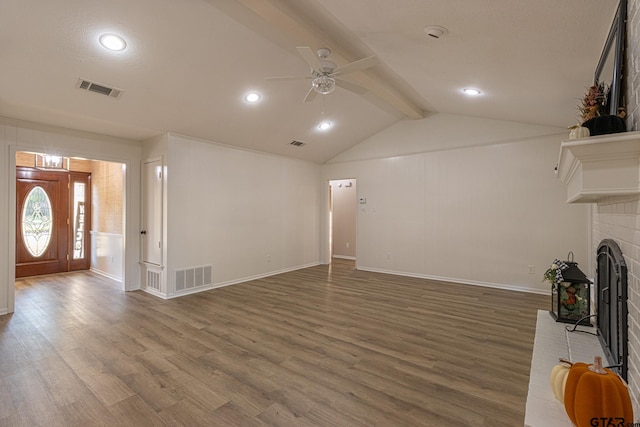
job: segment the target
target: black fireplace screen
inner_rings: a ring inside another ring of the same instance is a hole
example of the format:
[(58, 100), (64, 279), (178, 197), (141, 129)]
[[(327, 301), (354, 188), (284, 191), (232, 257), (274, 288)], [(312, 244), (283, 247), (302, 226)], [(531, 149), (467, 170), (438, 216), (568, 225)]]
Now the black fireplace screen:
[(628, 336), (627, 303), (627, 267), (621, 251), (616, 242), (610, 239), (604, 239), (599, 245), (597, 252), (597, 276), (596, 281), (597, 303), (597, 328), (600, 341), (609, 363), (627, 381)]

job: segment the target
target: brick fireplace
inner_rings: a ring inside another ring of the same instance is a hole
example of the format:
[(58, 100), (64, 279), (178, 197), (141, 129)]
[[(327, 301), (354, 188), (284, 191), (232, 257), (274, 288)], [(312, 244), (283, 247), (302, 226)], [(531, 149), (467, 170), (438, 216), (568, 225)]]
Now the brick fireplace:
[[(558, 176), (567, 187), (567, 203), (588, 203), (591, 207), (592, 219), (590, 253), (594, 262), (601, 242), (610, 239), (618, 245), (622, 253), (627, 269), (628, 317), (628, 366), (627, 377), (635, 413), (640, 414), (640, 179), (640, 132), (632, 129), (632, 131), (608, 135), (596, 136), (574, 140), (562, 141), (558, 166)], [(637, 125), (634, 118), (638, 114), (638, 108), (634, 107), (627, 123), (631, 122)], [(595, 261), (587, 275), (596, 278), (596, 264)]]
[[(635, 414), (640, 414), (640, 192), (638, 188), (639, 169), (637, 165), (627, 169), (632, 186), (635, 182), (635, 189), (627, 194), (618, 194), (607, 197), (600, 196), (593, 200), (581, 200), (585, 202), (592, 202), (591, 255), (595, 261), (599, 243), (606, 239), (612, 239), (618, 244), (623, 254), (628, 271), (627, 281), (628, 285), (628, 380)], [(627, 110), (626, 125), (627, 129), (632, 132), (640, 131), (640, 0), (627, 0), (626, 49), (626, 62), (624, 68), (625, 105)], [(614, 176), (622, 177), (622, 172), (611, 171), (601, 175), (605, 180)], [(595, 278), (597, 265), (594, 261), (592, 269), (587, 275)], [(638, 158), (637, 154), (627, 153), (626, 158), (631, 161)]]
[[(606, 239), (612, 239), (619, 245), (624, 257), (628, 270), (627, 282), (628, 286), (628, 371), (627, 375), (635, 412), (640, 411), (640, 196), (631, 196), (626, 198), (616, 197), (603, 200), (593, 205), (592, 244), (592, 253), (596, 254), (600, 242)], [(596, 274), (594, 269), (592, 276)]]
[[(626, 197), (614, 197), (601, 200), (592, 207), (592, 253), (595, 254), (600, 241), (608, 238), (616, 240), (624, 255), (628, 270), (628, 363), (628, 377), (635, 413), (640, 415), (640, 194)], [(626, 121), (627, 129), (631, 131), (640, 131), (640, 0), (627, 0), (627, 42), (625, 71), (627, 116)], [(594, 270), (591, 274), (596, 275)]]

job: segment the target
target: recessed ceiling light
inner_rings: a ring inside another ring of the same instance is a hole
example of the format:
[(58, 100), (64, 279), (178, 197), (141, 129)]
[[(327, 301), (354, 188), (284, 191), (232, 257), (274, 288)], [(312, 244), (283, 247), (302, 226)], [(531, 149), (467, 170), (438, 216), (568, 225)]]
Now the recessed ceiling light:
[(249, 102), (250, 103), (254, 103), (260, 100), (261, 98), (260, 94), (259, 94), (255, 92), (251, 92), (244, 96), (245, 101)]
[(117, 35), (113, 34), (104, 34), (99, 37), (99, 41), (102, 46), (107, 49), (113, 51), (121, 51), (126, 48), (126, 44), (125, 40), (121, 37)]
[(424, 32), (429, 36), (435, 39), (439, 39), (444, 37), (448, 34), (448, 30), (445, 28), (441, 26), (435, 25), (431, 25), (424, 28)]
[(465, 88), (463, 89), (462, 90), (464, 94), (471, 96), (477, 96), (482, 94), (483, 93), (479, 90), (474, 88)]
[(318, 129), (323, 130), (327, 130), (332, 127), (332, 123), (328, 121), (324, 121), (318, 124)]

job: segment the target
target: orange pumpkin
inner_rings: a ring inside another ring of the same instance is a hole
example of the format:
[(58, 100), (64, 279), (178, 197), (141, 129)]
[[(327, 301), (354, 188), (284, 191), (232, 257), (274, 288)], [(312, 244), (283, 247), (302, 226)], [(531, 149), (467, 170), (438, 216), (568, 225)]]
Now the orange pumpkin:
[(626, 425), (633, 422), (633, 411), (627, 385), (617, 374), (608, 369), (602, 367), (602, 361), (601, 357), (595, 357), (594, 364), (590, 365), (580, 362), (573, 364), (568, 374), (564, 394), (564, 403), (567, 414), (573, 423), (578, 427), (588, 427), (593, 426), (592, 420), (596, 418), (600, 424), (603, 420), (614, 425)]

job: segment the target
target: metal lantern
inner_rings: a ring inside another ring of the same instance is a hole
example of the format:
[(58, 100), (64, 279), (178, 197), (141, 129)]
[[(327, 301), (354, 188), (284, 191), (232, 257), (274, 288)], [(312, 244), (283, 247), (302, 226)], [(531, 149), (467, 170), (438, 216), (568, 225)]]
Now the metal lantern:
[(590, 287), (592, 283), (578, 267), (577, 263), (573, 261), (573, 253), (570, 251), (567, 261), (560, 261), (556, 260), (553, 264), (557, 267), (555, 280), (552, 286), (552, 301), (550, 313), (554, 319), (558, 322), (577, 324), (591, 326), (590, 317)]

